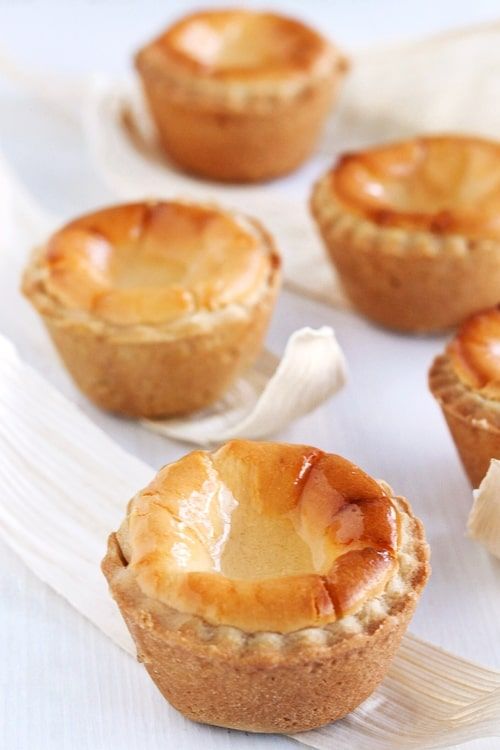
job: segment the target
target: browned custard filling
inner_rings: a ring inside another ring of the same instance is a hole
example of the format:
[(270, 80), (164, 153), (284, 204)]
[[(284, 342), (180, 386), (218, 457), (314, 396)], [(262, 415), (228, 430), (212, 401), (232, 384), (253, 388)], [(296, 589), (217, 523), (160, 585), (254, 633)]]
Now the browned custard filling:
[(451, 360), (454, 371), (464, 385), (492, 400), (500, 400), (500, 308), (496, 307), (473, 316), (464, 323), (455, 337), (447, 348), (447, 353)]
[(443, 234), (460, 234), (473, 239), (500, 239), (500, 143), (476, 138), (450, 135), (422, 137), (407, 141), (344, 155), (331, 173), (331, 185), (337, 197), (345, 207), (363, 217), (380, 225), (413, 230), (423, 230)]
[(244, 304), (255, 297), (266, 284), (270, 267), (270, 257), (261, 237), (250, 222), (213, 208), (177, 202), (151, 202), (125, 205), (104, 209), (71, 222), (50, 238), (39, 259), (44, 289), (59, 305), (68, 310), (85, 312), (108, 323), (117, 325), (164, 324), (200, 311), (213, 311), (232, 304)]
[(392, 500), (376, 481), (345, 459), (307, 446), (232, 441), (213, 453), (198, 450), (161, 470), (153, 482), (132, 501), (128, 519), (129, 562), (143, 593), (182, 612), (197, 615), (212, 624), (230, 625), (249, 632), (268, 630), (284, 633), (304, 627), (326, 624), (360, 609), (368, 598), (379, 595), (397, 568), (398, 516)]
[(261, 13), (244, 10), (220, 10), (195, 13), (179, 21), (157, 40), (156, 45), (174, 62), (190, 71), (199, 75), (229, 80), (287, 75), (294, 72), (311, 72), (323, 54), (329, 53), (329, 46), (316, 32), (297, 21), (270, 13)]

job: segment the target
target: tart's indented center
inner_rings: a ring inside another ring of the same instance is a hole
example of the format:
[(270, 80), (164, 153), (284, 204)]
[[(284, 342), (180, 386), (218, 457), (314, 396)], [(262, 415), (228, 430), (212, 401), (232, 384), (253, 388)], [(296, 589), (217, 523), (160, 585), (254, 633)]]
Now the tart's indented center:
[(314, 572), (314, 565), (310, 547), (300, 536), (292, 519), (285, 516), (270, 517), (258, 511), (251, 505), (239, 503), (232, 514), (230, 531), (220, 558), (220, 573), (229, 578), (254, 580)]
[(184, 610), (197, 613), (210, 620), (214, 610), (229, 624), (237, 625), (240, 620), (235, 608), (244, 607), (256, 596), (260, 599), (254, 617), (259, 620), (258, 611), (278, 588), (286, 593), (289, 608), (313, 607), (303, 616), (311, 625), (324, 618), (328, 621), (360, 607), (368, 594), (381, 589), (394, 568), (398, 532), (395, 511), (391, 500), (377, 483), (345, 459), (304, 446), (233, 441), (214, 453), (195, 452), (162, 470), (154, 482), (134, 500), (129, 520), (132, 555), (131, 562), (146, 592)]
[(381, 225), (424, 230), (445, 234), (457, 233), (472, 238), (500, 238), (500, 144), (480, 139), (455, 136), (427, 137), (346, 155), (342, 158), (332, 173), (332, 184), (339, 199), (354, 211)]
[(492, 400), (500, 400), (500, 307), (474, 315), (462, 325), (457, 335), (447, 347), (447, 352), (456, 375), (464, 385)]
[(52, 237), (45, 251), (45, 283), (48, 292), (68, 309), (88, 312), (108, 322), (120, 325), (164, 323), (200, 310), (214, 310), (229, 304), (243, 302), (265, 283), (269, 260), (261, 240), (249, 225), (214, 209), (179, 203), (158, 203), (121, 206), (100, 211), (72, 222)]

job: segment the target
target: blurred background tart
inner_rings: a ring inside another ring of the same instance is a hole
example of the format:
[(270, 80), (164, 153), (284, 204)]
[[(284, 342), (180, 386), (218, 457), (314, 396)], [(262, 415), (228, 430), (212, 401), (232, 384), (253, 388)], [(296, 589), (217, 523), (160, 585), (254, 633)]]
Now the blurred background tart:
[(399, 330), (421, 332), (444, 329), (458, 324), (472, 314), (497, 303), (500, 298), (500, 143), (458, 135), (420, 137), (344, 155), (314, 187), (311, 207), (330, 258), (350, 299), (358, 311), (378, 324)]
[(266, 180), (290, 172), (303, 162), (311, 152), (346, 71), (346, 60), (335, 47), (318, 33), (299, 21), (276, 14), (246, 10), (226, 9), (195, 12), (181, 19), (137, 53), (135, 60), (147, 101), (165, 151), (179, 166), (190, 172), (220, 181), (251, 182)]
[(135, 417), (157, 417), (190, 412), (215, 402), (229, 387), (241, 371), (259, 355), (280, 282), (280, 260), (273, 241), (259, 223), (215, 207), (187, 203), (151, 201), (105, 208), (72, 221), (50, 237), (42, 248), (35, 252), (23, 276), (23, 290), (41, 316), (60, 355), (78, 387), (99, 407)]
[(445, 353), (436, 358), (431, 368), (429, 376), (430, 389), (440, 405), (465, 469), (473, 486), (477, 488), (486, 473), (492, 458), (500, 459), (500, 307), (496, 307), (473, 316), (465, 322), (447, 347)]
[(421, 524), (413, 515), (408, 502), (343, 458), (308, 446), (240, 441), (229, 442), (215, 452), (196, 451), (163, 468), (148, 487), (138, 493), (129, 504), (126, 518), (117, 534), (111, 534), (103, 568), (111, 590), (137, 646), (138, 656), (164, 696), (188, 718), (201, 722), (257, 732), (298, 732), (338, 719), (363, 701), (383, 678), (410, 619), (428, 575), (428, 552)]

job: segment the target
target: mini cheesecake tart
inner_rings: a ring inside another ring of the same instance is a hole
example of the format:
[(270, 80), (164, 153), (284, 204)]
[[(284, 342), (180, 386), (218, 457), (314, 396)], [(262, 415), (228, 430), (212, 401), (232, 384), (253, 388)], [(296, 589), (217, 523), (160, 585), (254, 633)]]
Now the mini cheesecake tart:
[(307, 446), (232, 440), (215, 452), (196, 451), (163, 468), (148, 486), (132, 499), (120, 531), (110, 536), (103, 569), (115, 599), (136, 644), (139, 657), (164, 696), (187, 717), (200, 722), (256, 732), (298, 732), (316, 727), (344, 716), (367, 697), (384, 677), (428, 577), (428, 551), (422, 527), (404, 498), (394, 497), (389, 487), (374, 480), (344, 458)]
[(486, 473), (492, 458), (500, 459), (500, 307), (498, 306), (473, 316), (464, 323), (453, 340), (449, 343), (444, 354), (437, 357), (432, 365), (429, 376), (430, 389), (440, 405), (466, 471), (473, 486), (478, 487)]
[(377, 323), (394, 329), (422, 332), (444, 329), (460, 323), (470, 315), (498, 302), (500, 283), (500, 143), (464, 136), (445, 135), (424, 137), (344, 155), (337, 163), (315, 186), (311, 201), (312, 211), (324, 240), (328, 253), (353, 304), (360, 312)]
[(280, 261), (271, 238), (256, 221), (212, 207), (178, 202), (150, 202), (115, 206), (76, 219), (51, 236), (43, 247), (36, 251), (23, 276), (23, 290), (42, 317), (63, 360), (79, 388), (100, 407), (126, 415), (151, 418), (194, 411), (212, 403), (222, 396), (243, 368), (251, 364), (260, 351), (280, 282)]
[(313, 30), (298, 21), (271, 13), (229, 9), (196, 12), (180, 20), (136, 54), (136, 65), (161, 142), (168, 155), (184, 169), (217, 180), (243, 182), (265, 180), (289, 172), (299, 165), (311, 152), (347, 67), (346, 60), (335, 47)]

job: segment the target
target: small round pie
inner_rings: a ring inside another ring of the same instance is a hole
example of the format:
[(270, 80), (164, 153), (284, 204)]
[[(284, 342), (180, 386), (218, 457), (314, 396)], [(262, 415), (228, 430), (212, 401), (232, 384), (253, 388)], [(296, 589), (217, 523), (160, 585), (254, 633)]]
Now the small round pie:
[(260, 351), (280, 283), (280, 260), (270, 236), (256, 221), (209, 206), (177, 202), (147, 202), (110, 207), (76, 219), (51, 236), (43, 247), (36, 251), (23, 276), (23, 291), (41, 315), (64, 362), (79, 388), (99, 407), (126, 415), (151, 418), (191, 412), (213, 403), (223, 395), (241, 371), (252, 363)]
[(428, 576), (428, 551), (422, 527), (404, 498), (394, 497), (388, 486), (377, 482), (344, 458), (307, 446), (232, 440), (215, 452), (196, 451), (161, 469), (153, 481), (130, 501), (126, 518), (117, 534), (111, 534), (102, 570), (136, 644), (139, 657), (164, 696), (187, 717), (200, 722), (256, 732), (300, 732), (343, 717), (369, 695), (385, 675)]
[(498, 306), (473, 316), (464, 323), (452, 341), (448, 345), (444, 354), (437, 357), (432, 365), (429, 376), (430, 389), (440, 405), (465, 469), (473, 486), (478, 487), (486, 473), (492, 458), (500, 459), (500, 308)]
[(168, 155), (187, 171), (221, 181), (251, 182), (269, 179), (289, 172), (303, 162), (312, 150), (347, 67), (345, 59), (333, 46), (316, 32), (298, 21), (271, 13), (228, 9), (202, 11), (186, 16), (137, 53), (136, 64), (161, 143)]
[(330, 257), (353, 304), (362, 314), (381, 325), (400, 330), (422, 332), (444, 329), (460, 323), (470, 315), (498, 302), (500, 285), (500, 143), (470, 137), (446, 135), (424, 137), (344, 155), (337, 163), (315, 186), (310, 204)]

